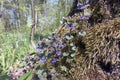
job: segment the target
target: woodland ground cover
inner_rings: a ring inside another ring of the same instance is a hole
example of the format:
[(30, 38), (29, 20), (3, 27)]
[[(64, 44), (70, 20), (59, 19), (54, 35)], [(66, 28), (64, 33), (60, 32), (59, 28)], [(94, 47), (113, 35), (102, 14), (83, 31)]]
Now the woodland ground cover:
[[(27, 43), (29, 39), (28, 39), (29, 28), (25, 29), (21, 29), (21, 32), (17, 32), (17, 34), (10, 34), (5, 36), (9, 39), (14, 36), (14, 37), (15, 38), (10, 40), (10, 44), (7, 41), (6, 42), (4, 36), (2, 41), (3, 43), (7, 42), (10, 46), (4, 51), (9, 51), (8, 59), (6, 56), (3, 51), (1, 55), (1, 59), (3, 63), (1, 63), (1, 69), (3, 72), (2, 74), (3, 74), (9, 71), (6, 78), (7, 79), (11, 78), (13, 80), (42, 80), (40, 79), (47, 80), (88, 80), (86, 79), (101, 80), (105, 79), (114, 80), (119, 80), (120, 78), (119, 70), (120, 56), (120, 26), (119, 11), (120, 13), (119, 5), (119, 1), (114, 1), (110, 0), (104, 1), (96, 1), (92, 0), (89, 2), (84, 3), (80, 4), (76, 3), (77, 0), (73, 0), (75, 1), (75, 6), (73, 2), (73, 6), (68, 16), (63, 18), (63, 22), (57, 31), (54, 31), (52, 26), (46, 29), (40, 38), (38, 42), (34, 40), (37, 44), (34, 49)], [(33, 35), (35, 28), (34, 30), (35, 25), (33, 24), (31, 27), (31, 32), (30, 41), (33, 41)], [(22, 53), (18, 57), (17, 53), (17, 49), (19, 51), (28, 52), (27, 54)], [(34, 39), (37, 38), (37, 37), (39, 33), (35, 33), (34, 35)], [(11, 60), (11, 64), (8, 64), (5, 62), (10, 61), (10, 57), (12, 58)], [(14, 66), (10, 66), (12, 65), (14, 61), (16, 61), (15, 62)], [(55, 28), (58, 25), (54, 24), (53, 24)], [(5, 75), (2, 75), (1, 80), (4, 76), (5, 79)], [(1, 51), (3, 50), (4, 46), (2, 46)], [(10, 49), (13, 48), (12, 52), (8, 49)], [(10, 32), (14, 33), (14, 30)], [(18, 35), (22, 37), (18, 38)], [(13, 43), (11, 48), (11, 42)], [(35, 14), (33, 13), (32, 12), (32, 16)], [(33, 17), (32, 18), (34, 22), (34, 17)], [(34, 3), (31, 0), (32, 4)], [(21, 45), (20, 49), (19, 45)], [(28, 31), (23, 31), (26, 30)], [(52, 30), (53, 32), (51, 33)], [(20, 58), (21, 60), (18, 59)]]

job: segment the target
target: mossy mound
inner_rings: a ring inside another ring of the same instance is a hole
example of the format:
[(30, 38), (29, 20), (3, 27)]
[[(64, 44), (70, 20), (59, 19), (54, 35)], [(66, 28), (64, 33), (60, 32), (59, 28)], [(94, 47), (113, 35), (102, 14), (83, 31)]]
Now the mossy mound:
[[(84, 10), (84, 14), (86, 12), (90, 13), (89, 19), (82, 19), (81, 21), (81, 17), (84, 15), (80, 15), (83, 13), (74, 14), (72, 17), (68, 17), (64, 18), (63, 23), (58, 30), (57, 35), (63, 40), (61, 41), (65, 41), (64, 46), (66, 46), (62, 49), (61, 50), (62, 53), (65, 53), (69, 56), (60, 56), (59, 66), (56, 67), (57, 72), (62, 74), (61, 75), (61, 76), (65, 76), (67, 80), (119, 80), (120, 78), (120, 73), (119, 75), (120, 69), (119, 67), (120, 63), (120, 24), (119, 11), (120, 11), (119, 7), (115, 7), (114, 5), (118, 5), (119, 2), (117, 0), (113, 1), (114, 0), (109, 0), (103, 1), (105, 0), (100, 0), (95, 2), (92, 7), (92, 5), (89, 7), (91, 8), (87, 8)], [(60, 65), (65, 66), (68, 70), (69, 71), (61, 71), (59, 67)], [(105, 6), (111, 6), (106, 8)], [(49, 64), (48, 68), (50, 66)]]
[[(74, 59), (76, 63), (74, 66), (70, 66), (69, 74), (66, 76), (71, 80), (113, 80), (119, 80), (120, 78), (120, 73), (119, 75), (120, 69), (119, 67), (120, 63), (120, 21), (119, 14), (120, 10), (119, 6), (117, 6), (119, 3), (119, 1), (115, 0), (109, 0), (103, 1), (105, 0), (99, 0), (95, 2), (94, 1), (95, 0), (90, 0), (94, 2), (93, 3), (93, 5), (89, 6), (91, 7), (84, 10), (85, 13), (87, 9), (88, 10), (87, 12), (91, 11), (91, 15), (89, 19), (90, 20), (80, 20), (80, 16), (76, 15), (73, 15), (70, 19), (68, 16), (67, 20), (65, 17), (65, 21), (68, 23), (61, 26), (58, 31), (59, 36), (60, 36), (63, 40), (67, 33), (68, 34), (73, 36), (73, 38), (67, 41), (65, 49), (62, 51), (69, 53), (70, 53), (71, 48), (69, 47), (71, 43), (74, 43), (76, 48), (76, 50), (75, 52), (77, 53)], [(67, 25), (70, 24), (75, 24), (73, 23), (78, 23), (75, 27), (71, 29), (67, 29)], [(64, 62), (63, 65), (65, 64)]]
[[(68, 30), (68, 29), (64, 27), (65, 28), (60, 28), (59, 35), (61, 31), (63, 33), (59, 36), (63, 37), (66, 34), (70, 32), (71, 35), (74, 35), (74, 37), (71, 41), (70, 39), (66, 45), (67, 46), (69, 46), (69, 43), (74, 42), (77, 48), (76, 49), (77, 54), (74, 58), (74, 59), (76, 62), (76, 64), (70, 68), (69, 72), (71, 75), (66, 76), (70, 78), (70, 80), (107, 80), (105, 79), (112, 80), (119, 80), (120, 75), (119, 73), (120, 69), (118, 68), (114, 74), (113, 69), (119, 66), (120, 65), (115, 65), (119, 63), (120, 63), (120, 18), (116, 18), (112, 20), (110, 20), (104, 23), (100, 23), (88, 28), (84, 28), (82, 29), (80, 24), (77, 25), (74, 29)], [(84, 31), (82, 30), (86, 31), (86, 35), (84, 37), (78, 34), (75, 34), (76, 31)], [(67, 47), (66, 51), (69, 51)], [(117, 77), (116, 75), (117, 73)]]
[(120, 54), (120, 43), (119, 45), (120, 41), (120, 18), (116, 18), (118, 19), (109, 20), (108, 22), (104, 23), (98, 24), (89, 29), (86, 30), (87, 34), (83, 39), (83, 43), (84, 42), (86, 46), (86, 50), (85, 54), (86, 54), (90, 55), (88, 56), (91, 60), (92, 59), (94, 60), (91, 62), (89, 62), (89, 64), (93, 64), (94, 65), (96, 61), (102, 61), (106, 64), (110, 62), (111, 65), (112, 63), (112, 65), (116, 63), (116, 59), (119, 59), (117, 58)]

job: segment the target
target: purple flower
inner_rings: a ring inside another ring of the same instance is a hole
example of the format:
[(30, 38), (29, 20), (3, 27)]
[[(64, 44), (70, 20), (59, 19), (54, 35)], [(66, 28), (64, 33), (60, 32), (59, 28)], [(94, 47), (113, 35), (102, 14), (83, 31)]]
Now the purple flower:
[(58, 62), (57, 61), (56, 57), (55, 59), (54, 57), (51, 62), (54, 63)]
[(51, 45), (52, 47), (56, 47), (57, 46), (55, 42), (54, 41)]
[(71, 29), (75, 27), (71, 24), (69, 24), (65, 27), (69, 29)]
[(64, 45), (63, 44), (59, 44), (60, 49), (61, 48), (64, 48)]
[(66, 43), (68, 41), (65, 39), (64, 38), (63, 43)]
[(56, 40), (59, 41), (62, 39), (59, 37), (57, 37)]
[(84, 9), (88, 7), (89, 6), (91, 5), (89, 4), (85, 4), (87, 5), (79, 5), (77, 9), (83, 10)]
[(56, 53), (59, 57), (61, 55), (61, 51), (56, 51)]
[(41, 57), (40, 62), (46, 62), (46, 58), (42, 58)]
[(42, 48), (42, 47), (38, 45), (39, 46), (36, 46), (37, 53), (38, 52), (40, 52)]
[(79, 19), (84, 20), (84, 19), (88, 20), (90, 18), (87, 16), (83, 16)]

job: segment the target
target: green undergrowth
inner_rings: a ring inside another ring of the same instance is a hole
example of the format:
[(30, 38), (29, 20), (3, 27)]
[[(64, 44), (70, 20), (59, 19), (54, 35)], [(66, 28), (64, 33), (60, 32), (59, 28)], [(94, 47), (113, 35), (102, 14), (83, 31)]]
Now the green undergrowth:
[[(7, 29), (9, 30), (5, 32), (3, 29), (0, 29), (0, 74), (3, 73), (8, 73), (10, 65), (11, 66), (17, 67), (18, 64), (21, 59), (26, 56), (26, 54), (30, 52), (34, 52), (35, 50), (31, 44), (30, 45), (29, 39), (30, 35), (31, 27), (24, 26), (20, 29), (15, 29), (11, 30)], [(36, 29), (36, 31), (34, 35), (34, 41), (37, 45), (39, 39), (42, 38), (40, 39), (48, 37), (51, 33), (53, 30), (54, 32), (55, 27), (54, 26), (56, 25), (51, 25), (51, 26), (45, 29), (44, 28), (42, 33), (40, 30), (41, 27), (39, 25)], [(53, 26), (54, 28), (52, 28)]]
[(25, 32), (24, 28), (23, 30), (20, 31), (22, 32), (16, 31), (18, 30), (13, 30), (8, 32), (4, 32), (0, 33), (0, 68), (3, 72), (7, 73), (5, 72), (8, 72), (8, 69), (9, 67), (15, 65), (13, 66), (17, 66), (18, 61), (26, 55), (26, 52), (27, 54), (29, 50), (30, 52), (34, 50), (32, 46), (30, 45), (29, 40), (29, 31), (27, 28)]

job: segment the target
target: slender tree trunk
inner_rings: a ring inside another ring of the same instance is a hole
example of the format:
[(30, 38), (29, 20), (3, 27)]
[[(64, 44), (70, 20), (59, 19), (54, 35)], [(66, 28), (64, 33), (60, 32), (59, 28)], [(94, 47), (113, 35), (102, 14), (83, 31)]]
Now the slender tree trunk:
[(18, 26), (19, 30), (21, 31), (21, 20), (20, 7), (20, 0), (16, 1), (18, 2), (18, 16), (17, 14), (18, 20), (17, 18)]
[(30, 35), (30, 42), (35, 49), (34, 37), (35, 29), (36, 24), (35, 21), (35, 13), (34, 0), (31, 0), (31, 10), (32, 14), (31, 12), (32, 18), (32, 22)]
[(38, 22), (38, 12), (39, 11), (35, 10), (35, 31), (36, 33), (37, 22), (38, 24), (37, 20)]

